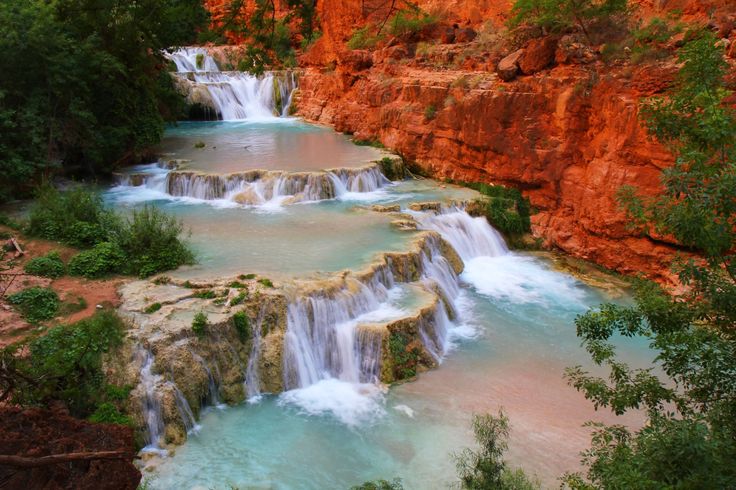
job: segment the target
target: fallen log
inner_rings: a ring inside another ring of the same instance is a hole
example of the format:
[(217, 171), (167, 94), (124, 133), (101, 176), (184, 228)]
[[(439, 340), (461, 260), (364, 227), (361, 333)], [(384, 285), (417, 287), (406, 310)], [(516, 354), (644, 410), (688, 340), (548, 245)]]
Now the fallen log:
[(89, 452), (67, 453), (37, 457), (30, 457), (11, 455), (0, 455), (0, 466), (7, 466), (23, 468), (31, 468), (78, 461), (85, 461), (109, 459), (132, 459), (132, 455), (128, 452), (124, 451), (101, 451), (97, 452)]

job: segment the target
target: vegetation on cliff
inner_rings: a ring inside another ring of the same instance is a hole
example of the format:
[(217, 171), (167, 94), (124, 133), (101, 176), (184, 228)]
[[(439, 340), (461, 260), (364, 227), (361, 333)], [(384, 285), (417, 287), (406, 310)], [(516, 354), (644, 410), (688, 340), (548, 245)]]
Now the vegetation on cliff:
[(165, 118), (175, 117), (180, 100), (173, 90), (161, 50), (193, 41), (197, 29), (207, 21), (207, 14), (199, 0), (141, 0), (134, 2), (121, 2), (117, 0), (8, 0), (0, 3), (0, 63), (3, 67), (0, 77), (0, 200), (24, 194), (31, 190), (39, 177), (59, 172), (75, 175), (95, 175), (106, 174), (120, 164), (138, 161), (161, 138)]
[[(702, 34), (682, 49), (678, 88), (666, 96), (648, 101), (643, 112), (651, 133), (671, 147), (677, 157), (674, 165), (663, 172), (663, 193), (653, 198), (639, 196), (634, 188), (624, 188), (620, 197), (638, 231), (655, 239), (675, 240), (688, 252), (673, 263), (685, 292), (666, 291), (654, 284), (643, 282), (636, 287), (634, 307), (607, 304), (576, 319), (577, 331), (594, 362), (609, 369), (609, 380), (590, 375), (578, 366), (567, 371), (569, 381), (598, 407), (606, 407), (618, 414), (642, 408), (648, 416), (647, 424), (635, 432), (623, 426), (595, 426), (591, 449), (584, 454), (587, 475), (567, 475), (566, 483), (575, 488), (733, 488), (736, 484), (736, 382), (736, 255), (736, 113), (723, 102), (729, 93), (724, 87), (725, 64), (722, 51), (711, 34)], [(640, 336), (649, 340), (665, 376), (648, 369), (633, 369), (618, 359), (610, 338), (618, 334), (628, 337)]]

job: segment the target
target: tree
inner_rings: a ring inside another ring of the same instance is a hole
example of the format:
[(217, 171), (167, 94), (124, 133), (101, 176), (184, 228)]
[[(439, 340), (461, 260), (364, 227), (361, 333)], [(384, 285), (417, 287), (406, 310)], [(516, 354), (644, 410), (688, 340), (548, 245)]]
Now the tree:
[(511, 27), (517, 27), (523, 24), (536, 25), (549, 32), (559, 32), (575, 27), (579, 28), (590, 42), (589, 25), (594, 21), (604, 19), (627, 11), (627, 0), (516, 0), (512, 8)]
[(530, 480), (520, 469), (514, 470), (509, 469), (503, 458), (503, 453), (508, 449), (507, 441), (509, 430), (508, 418), (501, 411), (497, 417), (490, 414), (478, 415), (473, 417), (472, 426), (476, 441), (480, 447), (476, 450), (467, 448), (454, 456), (461, 488), (471, 490), (532, 490), (540, 487), (538, 482)]
[(37, 178), (62, 170), (74, 174), (106, 174), (120, 164), (139, 161), (162, 136), (164, 121), (162, 114), (177, 115), (176, 110), (168, 107), (174, 101), (172, 85), (161, 50), (193, 41), (198, 28), (206, 22), (207, 15), (199, 0), (7, 0), (0, 3), (0, 22), (5, 27), (0, 33), (0, 62), (4, 68), (0, 73), (0, 194), (7, 195), (33, 187)]
[[(604, 487), (611, 488), (736, 488), (736, 345), (736, 266), (734, 262), (736, 217), (736, 114), (723, 102), (728, 93), (722, 82), (726, 67), (723, 54), (712, 34), (702, 34), (682, 49), (678, 87), (667, 97), (648, 100), (642, 111), (651, 133), (671, 148), (676, 156), (675, 165), (663, 172), (663, 192), (655, 197), (641, 197), (633, 188), (624, 188), (619, 195), (635, 226), (643, 235), (671, 237), (690, 253), (672, 263), (686, 292), (674, 293), (652, 283), (640, 282), (635, 289), (635, 306), (627, 307), (607, 304), (576, 319), (577, 331), (594, 362), (611, 370), (608, 380), (592, 376), (577, 366), (566, 371), (570, 383), (598, 407), (606, 407), (618, 414), (642, 408), (648, 417), (645, 426), (636, 432), (621, 426), (596, 426), (591, 449), (583, 455), (588, 475), (567, 475), (566, 482), (574, 488)], [(659, 375), (652, 369), (633, 369), (618, 359), (610, 340), (615, 333), (628, 337), (641, 336), (649, 340), (664, 375)]]

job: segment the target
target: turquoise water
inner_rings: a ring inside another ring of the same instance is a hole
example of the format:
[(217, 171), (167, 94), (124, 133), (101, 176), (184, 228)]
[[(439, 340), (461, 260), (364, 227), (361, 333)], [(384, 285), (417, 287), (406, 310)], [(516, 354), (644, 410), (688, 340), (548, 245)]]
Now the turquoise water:
[[(341, 167), (356, 167), (381, 157), (381, 152), (373, 148), (354, 145), (347, 136), (335, 132), (331, 129), (306, 123), (294, 118), (284, 119), (274, 118), (272, 122), (224, 122), (183, 122), (168, 128), (157, 151), (171, 158), (192, 160), (188, 167), (210, 173), (228, 173), (252, 169), (305, 171)], [(197, 143), (204, 143), (204, 148), (195, 148)]]
[[(557, 486), (556, 478), (564, 472), (578, 469), (579, 452), (587, 446), (590, 438), (581, 424), (590, 419), (638, 424), (636, 415), (619, 420), (606, 413), (593, 411), (591, 405), (562, 380), (563, 368), (577, 364), (590, 364), (575, 335), (574, 316), (609, 298), (569, 277), (550, 270), (542, 260), (513, 254), (485, 268), (487, 272), (499, 271), (498, 277), (487, 276), (480, 278), (464, 275), (464, 306), (466, 331), (439, 369), (422, 374), (417, 381), (393, 387), (384, 394), (371, 394), (369, 400), (344, 395), (340, 406), (323, 406), (323, 393), (318, 391), (310, 403), (291, 404), (288, 395), (264, 397), (259, 403), (206, 412), (201, 421), (202, 429), (159, 466), (152, 481), (153, 488), (223, 488), (330, 489), (346, 488), (370, 479), (400, 477), (408, 489), (446, 488), (456, 474), (450, 454), (473, 443), (469, 425), (473, 413), (507, 411), (512, 425), (510, 461), (537, 475), (548, 486)], [(644, 366), (651, 358), (651, 352), (641, 343), (619, 341), (629, 362)], [(508, 280), (504, 270), (517, 270), (518, 281), (508, 286), (522, 288), (510, 296), (503, 293)], [(345, 425), (334, 414), (354, 410), (361, 415), (358, 423)], [(375, 403), (367, 414), (361, 410), (368, 403)], [(325, 394), (334, 387), (324, 386)]]

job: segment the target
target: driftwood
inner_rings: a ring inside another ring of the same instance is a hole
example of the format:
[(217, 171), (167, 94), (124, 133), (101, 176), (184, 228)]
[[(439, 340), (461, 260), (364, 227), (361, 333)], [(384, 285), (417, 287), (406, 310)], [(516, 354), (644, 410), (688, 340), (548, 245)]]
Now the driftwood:
[(14, 237), (10, 237), (10, 241), (16, 250), (16, 257), (20, 256), (25, 254), (20, 245)]
[(0, 466), (6, 466), (24, 468), (29, 468), (46, 466), (50, 465), (80, 461), (104, 460), (113, 459), (128, 459), (133, 457), (128, 451), (101, 451), (99, 452), (89, 452), (67, 453), (38, 457), (30, 457), (11, 455), (0, 455)]

